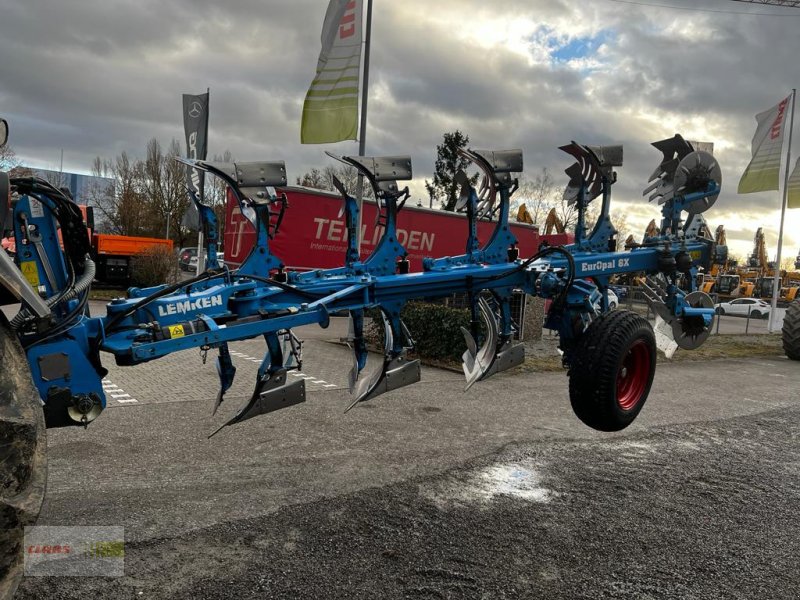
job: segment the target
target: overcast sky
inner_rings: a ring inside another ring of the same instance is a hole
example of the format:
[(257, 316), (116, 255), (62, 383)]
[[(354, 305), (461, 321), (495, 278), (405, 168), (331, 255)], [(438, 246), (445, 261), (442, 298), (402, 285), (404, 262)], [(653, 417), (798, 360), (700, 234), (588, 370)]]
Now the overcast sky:
[[(770, 256), (776, 251), (780, 199), (777, 192), (738, 196), (735, 187), (749, 159), (756, 114), (776, 104), (800, 83), (800, 9), (774, 8), (727, 0), (645, 0), (641, 2), (705, 8), (708, 12), (651, 6), (619, 0), (423, 0), (374, 0), (367, 154), (410, 154), (414, 160), (414, 197), (426, 198), (423, 181), (432, 175), (436, 147), (444, 132), (461, 129), (477, 148), (523, 148), (528, 176), (547, 166), (560, 182), (570, 161), (557, 147), (572, 140), (587, 144), (624, 143), (625, 156), (613, 202), (640, 231), (659, 211), (640, 196), (661, 155), (648, 144), (679, 132), (689, 139), (712, 141), (723, 170), (723, 191), (715, 206), (705, 214), (712, 228), (724, 223), (733, 252), (743, 255), (750, 251), (755, 227), (765, 227)], [(354, 141), (324, 146), (300, 146), (300, 116), (305, 93), (314, 75), (327, 0), (233, 0), (223, 3), (200, 0), (0, 0), (0, 113), (11, 122), (11, 144), (27, 165), (57, 169), (62, 148), (65, 170), (87, 173), (93, 156), (112, 158), (123, 150), (141, 156), (148, 138), (183, 140), (180, 94), (211, 90), (209, 155), (229, 150), (240, 160), (285, 159), (291, 180), (313, 167), (330, 163), (323, 150), (355, 155)], [(800, 246), (800, 210), (788, 211), (784, 256), (796, 254)]]

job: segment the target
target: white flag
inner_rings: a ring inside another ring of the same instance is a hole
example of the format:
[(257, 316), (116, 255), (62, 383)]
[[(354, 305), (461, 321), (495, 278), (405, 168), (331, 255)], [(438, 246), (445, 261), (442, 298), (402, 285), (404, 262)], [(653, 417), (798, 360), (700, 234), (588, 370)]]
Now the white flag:
[(799, 158), (791, 175), (788, 181), (787, 192), (788, 190), (787, 208), (800, 208), (800, 158)]
[(356, 139), (358, 131), (358, 102), (362, 37), (362, 0), (330, 0), (321, 35), (322, 48), (319, 57), (316, 74), (307, 93), (303, 108), (301, 130), (301, 143), (327, 143)]
[(779, 189), (779, 175), (782, 155), (783, 135), (787, 110), (791, 95), (771, 109), (756, 115), (757, 129), (752, 141), (752, 158), (739, 183), (738, 190), (739, 194)]

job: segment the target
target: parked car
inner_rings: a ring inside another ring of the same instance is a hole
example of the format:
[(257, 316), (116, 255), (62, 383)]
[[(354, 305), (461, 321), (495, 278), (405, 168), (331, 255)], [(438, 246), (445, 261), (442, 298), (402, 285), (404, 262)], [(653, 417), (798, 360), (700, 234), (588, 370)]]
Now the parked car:
[(197, 247), (185, 247), (180, 249), (178, 256), (178, 260), (180, 269), (184, 271), (188, 271), (191, 270), (191, 265), (190, 261), (193, 256), (195, 259), (195, 269), (196, 265)]
[[(189, 266), (187, 270), (194, 272), (197, 270), (198, 262), (198, 258), (195, 252), (195, 256), (192, 256), (189, 260)], [(218, 251), (217, 256), (218, 261), (222, 266), (225, 260), (224, 253)]]
[[(609, 310), (613, 310), (617, 308), (619, 304), (619, 300), (616, 294), (613, 290), (609, 289), (608, 294)], [(598, 310), (600, 309), (600, 299), (595, 304)]]
[(610, 285), (609, 290), (614, 292), (619, 300), (623, 300), (627, 299), (629, 291), (627, 286), (619, 285)]
[(763, 300), (752, 298), (739, 298), (726, 302), (715, 304), (716, 314), (723, 315), (749, 316), (752, 318), (768, 318), (770, 313), (771, 305)]
[(619, 304), (619, 299), (617, 295), (614, 290), (610, 289), (608, 290), (608, 294), (609, 310), (613, 310), (617, 308)]

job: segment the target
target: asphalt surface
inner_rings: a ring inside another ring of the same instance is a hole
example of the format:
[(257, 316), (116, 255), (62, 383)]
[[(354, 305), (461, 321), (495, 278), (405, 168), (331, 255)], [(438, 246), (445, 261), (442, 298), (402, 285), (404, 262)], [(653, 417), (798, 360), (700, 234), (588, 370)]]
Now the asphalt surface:
[(237, 380), (218, 416), (209, 416), (217, 384), (212, 359), (204, 366), (195, 350), (129, 369), (108, 365), (109, 408), (87, 429), (50, 430), (48, 490), (40, 525), (121, 525), (126, 529), (124, 578), (26, 578), (17, 596), (24, 598), (797, 598), (800, 587), (799, 552), (800, 366), (784, 358), (660, 364), (649, 400), (635, 424), (620, 434), (600, 434), (585, 427), (571, 414), (564, 373), (501, 374), (464, 392), (460, 374), (423, 368), (423, 382), (382, 396), (343, 415), (349, 400), (344, 386), (349, 358), (345, 349), (323, 340), (338, 337), (335, 330), (305, 329), (308, 400), (304, 404), (245, 422), (206, 438), (249, 394), (264, 345), (256, 340), (234, 344)]

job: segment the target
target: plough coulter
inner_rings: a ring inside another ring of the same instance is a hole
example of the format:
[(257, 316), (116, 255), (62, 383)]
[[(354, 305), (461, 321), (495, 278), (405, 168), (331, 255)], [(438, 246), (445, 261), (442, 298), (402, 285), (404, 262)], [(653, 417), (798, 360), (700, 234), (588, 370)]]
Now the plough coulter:
[[(300, 325), (328, 326), (331, 314), (349, 314), (352, 364), (349, 374), (350, 408), (420, 380), (420, 361), (409, 358), (414, 338), (401, 319), (402, 309), (411, 299), (432, 299), (465, 293), (471, 310), (470, 327), (463, 330), (466, 348), (462, 359), (467, 387), (524, 361), (522, 346), (513, 342), (512, 294), (515, 289), (550, 301), (544, 326), (557, 332), (569, 381), (569, 397), (576, 415), (589, 426), (604, 431), (622, 430), (638, 416), (651, 388), (656, 362), (656, 334), (645, 318), (623, 310), (609, 311), (607, 292), (611, 276), (641, 272), (648, 301), (658, 316), (657, 334), (668, 345), (695, 349), (709, 336), (715, 312), (709, 298), (696, 289), (696, 270), (723, 256), (727, 249), (714, 246), (701, 214), (716, 201), (722, 178), (714, 157), (678, 136), (654, 144), (664, 154), (647, 193), (662, 206), (661, 233), (621, 252), (616, 249), (616, 232), (609, 216), (611, 192), (622, 157), (622, 146), (586, 146), (574, 142), (561, 148), (573, 158), (565, 197), (578, 211), (573, 245), (544, 248), (533, 256), (520, 257), (508, 225), (510, 205), (524, 161), (520, 150), (462, 152), (483, 175), (478, 187), (462, 172), (459, 209), (467, 214), (464, 253), (458, 256), (425, 258), (423, 272), (410, 273), (405, 251), (396, 234), (396, 217), (410, 193), (398, 184), (413, 177), (410, 157), (334, 157), (357, 169), (370, 183), (379, 204), (382, 236), (371, 255), (361, 260), (356, 237), (360, 205), (338, 180), (349, 237), (341, 268), (304, 272), (287, 272), (281, 259), (270, 251), (270, 240), (279, 233), (287, 201), (273, 189), (287, 184), (284, 162), (218, 163), (183, 159), (189, 168), (202, 170), (225, 181), (256, 228), (257, 244), (240, 268), (232, 271), (217, 261), (217, 226), (214, 212), (194, 196), (206, 236), (208, 263), (205, 273), (177, 284), (128, 290), (128, 297), (108, 303), (106, 317), (88, 317), (87, 298), (94, 272), (80, 210), (64, 193), (37, 178), (0, 176), (0, 198), (13, 197), (10, 210), (18, 251), (14, 260), (0, 252), (0, 291), (23, 306), (14, 318), (0, 322), (3, 360), (0, 412), (0, 492), (0, 576), (8, 594), (20, 573), (21, 528), (35, 518), (44, 492), (44, 426), (89, 425), (104, 409), (102, 353), (113, 355), (118, 365), (137, 365), (189, 347), (215, 352), (220, 387), (212, 411), (219, 411), (236, 373), (228, 343), (263, 335), (267, 347), (251, 396), (220, 428), (306, 401), (304, 380), (286, 375), (302, 366), (302, 343), (292, 331)], [(380, 367), (366, 374), (365, 310), (380, 310), (385, 332), (383, 355), (372, 355)], [(477, 221), (493, 220), (493, 234), (482, 243), (477, 237)], [(600, 216), (592, 228), (587, 223), (587, 209), (594, 200), (600, 201)]]

